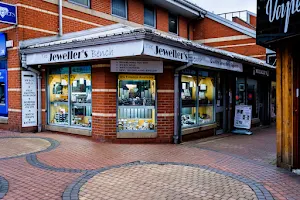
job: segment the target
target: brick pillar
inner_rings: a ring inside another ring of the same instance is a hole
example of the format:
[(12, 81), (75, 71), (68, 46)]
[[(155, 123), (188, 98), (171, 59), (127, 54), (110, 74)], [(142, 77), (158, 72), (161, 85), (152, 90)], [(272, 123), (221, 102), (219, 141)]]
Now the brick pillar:
[(157, 77), (158, 100), (157, 101), (158, 106), (157, 115), (158, 122), (157, 123), (157, 129), (158, 135), (157, 142), (166, 143), (171, 143), (172, 141), (173, 136), (174, 132), (174, 74), (173, 69), (171, 69), (165, 68), (163, 74), (159, 74)]
[(92, 95), (92, 108), (93, 112), (92, 127), (92, 135), (94, 139), (101, 141), (112, 141), (116, 140), (116, 94), (117, 88), (116, 81), (116, 74), (110, 72), (110, 67), (104, 67), (100, 65), (97, 65), (92, 67), (92, 86), (93, 90)]

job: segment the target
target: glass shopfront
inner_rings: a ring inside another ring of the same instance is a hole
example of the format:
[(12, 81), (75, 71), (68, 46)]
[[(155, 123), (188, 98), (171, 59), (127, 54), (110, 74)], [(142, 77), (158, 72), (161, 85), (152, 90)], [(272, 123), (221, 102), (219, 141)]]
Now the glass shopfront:
[(49, 112), (48, 119), (49, 119), (48, 123), (52, 125), (56, 125), (69, 126), (80, 128), (91, 128), (92, 120), (91, 93), (92, 95), (91, 74), (91, 66), (81, 66), (79, 67), (68, 67), (54, 68), (49, 70), (48, 81), (48, 97)]
[(186, 128), (214, 123), (215, 121), (215, 81), (214, 76), (211, 72), (192, 70), (185, 70), (181, 76), (181, 122), (182, 128)]
[(152, 132), (156, 131), (156, 81), (154, 75), (137, 75), (121, 74), (118, 78), (118, 132)]

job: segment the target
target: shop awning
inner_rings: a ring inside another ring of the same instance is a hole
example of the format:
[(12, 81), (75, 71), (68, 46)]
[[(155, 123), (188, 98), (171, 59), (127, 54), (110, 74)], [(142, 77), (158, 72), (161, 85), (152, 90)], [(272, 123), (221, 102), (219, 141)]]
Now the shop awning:
[(275, 69), (274, 67), (261, 60), (207, 46), (187, 40), (177, 36), (173, 36), (148, 28), (135, 28), (119, 24), (99, 28), (87, 30), (75, 33), (65, 34), (62, 38), (54, 37), (50, 37), (24, 41), (20, 43), (21, 54), (25, 55), (26, 61), (26, 65), (33, 65), (52, 64), (56, 63), (108, 59), (145, 55), (166, 60), (178, 61), (184, 63), (192, 62), (194, 64), (236, 71), (241, 71), (242, 65), (243, 64), (264, 68)]

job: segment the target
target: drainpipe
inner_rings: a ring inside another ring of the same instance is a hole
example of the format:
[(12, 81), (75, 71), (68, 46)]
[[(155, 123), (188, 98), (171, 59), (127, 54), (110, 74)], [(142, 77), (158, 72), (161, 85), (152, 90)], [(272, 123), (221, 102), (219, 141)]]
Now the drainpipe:
[(193, 53), (191, 50), (189, 53), (188, 59), (188, 63), (182, 66), (175, 69), (174, 80), (174, 135), (173, 140), (174, 138), (174, 144), (179, 144), (182, 142), (181, 125), (181, 120), (180, 101), (179, 80), (179, 72), (193, 65)]
[(59, 9), (59, 35), (60, 37), (63, 36), (63, 22), (62, 15), (63, 9), (62, 0), (59, 0), (59, 5), (58, 3)]
[(36, 74), (37, 76), (37, 80), (38, 88), (37, 93), (38, 91), (38, 132), (41, 132), (42, 130), (42, 107), (41, 92), (41, 75), (40, 71), (37, 70), (31, 67), (28, 67), (26, 64), (26, 57), (23, 53), (21, 56), (21, 63), (22, 67)]

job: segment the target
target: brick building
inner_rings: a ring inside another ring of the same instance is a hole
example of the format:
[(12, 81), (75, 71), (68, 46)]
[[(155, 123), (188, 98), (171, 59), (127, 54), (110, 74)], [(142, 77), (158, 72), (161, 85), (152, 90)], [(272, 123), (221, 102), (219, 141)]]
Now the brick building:
[[(208, 30), (216, 30), (215, 22), (211, 23), (212, 14), (195, 5), (183, 0), (175, 1), (97, 0), (71, 0), (67, 1), (47, 0), (8, 0), (4, 2), (17, 6), (18, 25), (0, 23), (0, 31), (5, 33), (8, 46), (7, 63), (7, 72), (8, 112), (1, 117), (0, 128), (24, 132), (41, 130), (50, 130), (92, 136), (97, 140), (123, 142), (171, 142), (173, 138), (180, 140), (182, 135), (201, 132), (201, 136), (214, 135), (218, 130), (222, 132), (232, 129), (234, 109), (227, 113), (225, 107), (232, 108), (236, 104), (253, 104), (257, 111), (255, 118), (260, 118), (258, 103), (269, 103), (265, 96), (258, 102), (258, 84), (253, 79), (264, 79), (269, 84), (274, 69), (262, 61), (242, 55), (259, 54), (242, 50), (238, 54), (226, 52), (220, 49), (231, 50), (231, 47), (218, 49), (198, 44), (200, 42), (214, 46), (225, 46), (232, 45), (232, 41), (202, 42), (214, 38), (240, 38), (233, 41), (238, 45), (246, 41), (251, 43), (253, 30), (241, 31), (223, 28), (227, 34), (216, 35), (222, 31), (214, 32)], [(32, 110), (26, 107), (23, 85), (30, 82), (33, 76), (37, 87), (37, 101), (32, 101)], [(248, 91), (244, 87), (246, 79), (234, 79), (240, 76), (255, 76), (251, 79), (253, 89)], [(267, 123), (269, 118), (267, 105), (261, 118)], [(33, 115), (24, 116), (26, 108)], [(236, 80), (241, 88), (237, 91)], [(236, 92), (240, 98), (233, 98)], [(268, 86), (263, 91), (269, 91)]]

